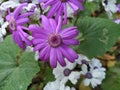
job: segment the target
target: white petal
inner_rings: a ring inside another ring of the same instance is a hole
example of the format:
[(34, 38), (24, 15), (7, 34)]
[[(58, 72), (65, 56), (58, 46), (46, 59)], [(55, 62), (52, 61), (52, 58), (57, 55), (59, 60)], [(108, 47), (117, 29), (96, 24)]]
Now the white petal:
[(85, 86), (88, 86), (90, 83), (90, 79), (85, 79), (83, 82)]
[(82, 71), (85, 75), (88, 71), (87, 68), (87, 65), (83, 64), (85, 65), (82, 65), (81, 69), (82, 67)]
[(69, 80), (74, 84), (76, 84), (78, 79), (80, 78), (80, 72), (74, 71), (70, 73), (72, 74), (69, 75)]
[(45, 86), (43, 90), (59, 90), (60, 86), (60, 82), (57, 80), (53, 82), (48, 82), (46, 86)]

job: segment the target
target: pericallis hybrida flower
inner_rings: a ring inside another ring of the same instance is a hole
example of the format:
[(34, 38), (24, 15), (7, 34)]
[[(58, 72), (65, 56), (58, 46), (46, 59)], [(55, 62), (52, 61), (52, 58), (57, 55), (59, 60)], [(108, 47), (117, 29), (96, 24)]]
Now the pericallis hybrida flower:
[(74, 62), (78, 57), (77, 53), (71, 48), (69, 47), (72, 45), (78, 45), (79, 43), (80, 42), (76, 39), (75, 38), (78, 34), (78, 32), (77, 27), (72, 26), (74, 27), (64, 28), (66, 29), (62, 30), (62, 17), (59, 17), (58, 24), (54, 19), (50, 18), (48, 20), (48, 18), (42, 15), (41, 17), (42, 21), (42, 26), (34, 25), (30, 25), (29, 29), (32, 31), (33, 40), (32, 40), (34, 47), (34, 51), (39, 51), (39, 55), (40, 59), (41, 59), (46, 62), (49, 60), (50, 60), (50, 64), (52, 67), (56, 67), (57, 66), (57, 62), (61, 63), (60, 64), (60, 65), (65, 66), (66, 64), (65, 60), (63, 59), (66, 58), (71, 62)]
[(22, 13), (21, 12), (23, 7), (28, 5), (26, 4), (28, 3), (23, 3), (25, 4), (22, 4), (15, 9), (12, 13), (8, 13), (10, 14), (6, 16), (6, 19), (9, 23), (10, 32), (12, 33), (13, 38), (14, 42), (18, 44), (20, 48), (21, 48), (25, 49), (26, 47), (26, 45), (31, 45), (32, 44), (30, 40), (28, 38), (29, 35), (24, 31), (29, 29), (28, 28), (24, 26), (24, 25), (30, 21), (28, 17), (29, 16), (33, 14), (32, 12)]
[(81, 4), (85, 1), (83, 0), (39, 0), (40, 2), (44, 2), (44, 4), (43, 8), (46, 8), (50, 6), (51, 7), (49, 11), (47, 16), (50, 18), (54, 16), (56, 17), (56, 20), (58, 20), (58, 17), (61, 15), (63, 15), (64, 19), (64, 23), (67, 23), (67, 6), (71, 7), (76, 14), (78, 11), (79, 10), (83, 10), (83, 5)]

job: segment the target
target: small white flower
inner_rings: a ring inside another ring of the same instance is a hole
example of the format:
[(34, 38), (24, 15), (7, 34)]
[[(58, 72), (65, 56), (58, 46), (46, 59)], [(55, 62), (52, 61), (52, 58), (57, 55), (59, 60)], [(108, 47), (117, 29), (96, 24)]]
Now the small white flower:
[(116, 13), (117, 11), (117, 9), (116, 0), (102, 0), (102, 5), (104, 6), (105, 10), (107, 13), (110, 19), (112, 19), (112, 13)]
[(82, 71), (80, 71), (81, 74), (85, 76), (85, 80), (83, 81), (85, 86), (87, 86), (91, 84), (93, 88), (96, 87), (96, 86), (101, 84), (103, 79), (103, 75), (105, 75), (105, 72), (101, 71), (97, 69), (92, 69), (89, 71), (88, 72), (88, 67), (86, 65), (82, 65)]
[(39, 58), (39, 51), (37, 51), (36, 50), (35, 55), (34, 57), (37, 62)]
[(0, 24), (0, 42), (4, 41), (3, 40), (3, 38), (6, 34), (6, 29), (9, 24), (7, 23), (9, 22), (4, 22), (4, 19), (1, 15), (0, 17), (0, 21), (1, 19)]
[(63, 85), (61, 87), (60, 85), (60, 90), (77, 90), (73, 87), (71, 87)]
[(74, 10), (67, 4), (67, 17), (69, 17), (73, 18), (74, 14)]
[(93, 58), (89, 63), (90, 69), (97, 69), (104, 72), (105, 70), (106, 72), (106, 69), (102, 67), (102, 65), (100, 61), (101, 60), (99, 60), (95, 58)]
[(57, 80), (53, 82), (48, 82), (46, 86), (45, 86), (43, 90), (60, 90), (60, 82)]
[(31, 46), (27, 46), (25, 51), (28, 52), (33, 52), (33, 47)]
[(41, 13), (40, 9), (36, 8), (34, 10), (34, 14), (30, 17), (34, 20), (39, 20), (40, 19), (40, 15)]
[(89, 64), (89, 62), (90, 60), (85, 56), (81, 54), (77, 55), (79, 56), (77, 60), (76, 59), (76, 63), (81, 65), (85, 64)]
[(36, 5), (31, 3), (29, 4), (22, 9), (25, 9), (27, 11), (31, 11), (31, 9), (36, 7)]
[(75, 90), (75, 88), (74, 87), (70, 88), (69, 86), (65, 86), (65, 84), (64, 83), (60, 83), (62, 82), (58, 80), (52, 82), (48, 82), (46, 86), (45, 86), (43, 90)]
[[(76, 64), (77, 63), (74, 63), (66, 62), (67, 65), (64, 67), (62, 67), (62, 66), (58, 64), (56, 68), (54, 68), (53, 73), (54, 74), (56, 79), (61, 81), (61, 82), (65, 83), (69, 80), (72, 82), (70, 83), (76, 84), (78, 79), (80, 78), (80, 72), (75, 71), (71, 71), (75, 68)], [(67, 60), (66, 59), (66, 61), (67, 61)]]
[(9, 8), (14, 8), (18, 6), (19, 4), (20, 3), (16, 1), (18, 0), (9, 0), (11, 1), (7, 1), (1, 4), (1, 7), (3, 7), (5, 11), (6, 10)]

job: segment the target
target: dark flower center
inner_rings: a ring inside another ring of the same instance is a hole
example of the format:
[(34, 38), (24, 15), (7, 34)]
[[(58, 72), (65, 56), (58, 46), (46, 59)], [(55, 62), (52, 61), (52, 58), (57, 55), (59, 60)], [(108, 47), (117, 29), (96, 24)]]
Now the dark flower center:
[(86, 64), (87, 66), (88, 62), (84, 59), (80, 61), (83, 63), (81, 64)]
[(108, 4), (108, 0), (104, 0), (105, 5), (107, 5)]
[(32, 0), (19, 0), (20, 3), (32, 3)]
[(98, 69), (97, 65), (96, 67), (95, 65), (94, 69)]
[(50, 46), (55, 48), (61, 45), (62, 41), (61, 36), (58, 34), (50, 34), (50, 36), (48, 38), (48, 42), (50, 45)]
[(67, 2), (69, 0), (59, 0), (62, 2)]
[(64, 73), (65, 76), (69, 76), (71, 72), (71, 70), (67, 68), (66, 68), (63, 73)]
[(89, 72), (87, 72), (85, 76), (86, 78), (91, 79), (92, 78), (92, 74)]
[(16, 30), (16, 23), (14, 18), (12, 16), (11, 19), (9, 23), (9, 25), (10, 29), (15, 30)]

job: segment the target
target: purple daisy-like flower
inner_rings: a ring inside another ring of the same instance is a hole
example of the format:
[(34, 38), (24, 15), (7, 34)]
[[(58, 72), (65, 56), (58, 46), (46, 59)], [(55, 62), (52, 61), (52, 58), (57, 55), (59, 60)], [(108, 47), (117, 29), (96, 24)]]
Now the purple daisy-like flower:
[(57, 18), (61, 15), (64, 15), (64, 23), (67, 23), (67, 6), (69, 6), (73, 9), (76, 14), (79, 9), (82, 10), (83, 10), (83, 5), (81, 4), (85, 1), (83, 0), (39, 0), (40, 2), (44, 2), (44, 8), (45, 8), (49, 6), (51, 6), (50, 12), (49, 10), (47, 17), (48, 16), (50, 18), (55, 15), (57, 21), (59, 19)]
[(52, 67), (56, 67), (57, 63), (57, 62), (61, 64), (59, 65), (65, 66), (66, 64), (65, 60), (63, 59), (66, 58), (71, 62), (74, 62), (78, 57), (77, 53), (71, 48), (68, 46), (73, 45), (78, 45), (79, 43), (80, 42), (76, 39), (75, 38), (78, 34), (78, 32), (77, 27), (70, 27), (63, 30), (62, 29), (62, 17), (59, 17), (58, 22), (58, 24), (54, 19), (50, 18), (48, 20), (48, 18), (42, 15), (41, 17), (42, 21), (42, 27), (41, 27), (37, 25), (30, 25), (29, 29), (32, 31), (33, 41), (32, 39), (34, 47), (34, 51), (39, 51), (39, 55), (40, 59), (41, 59), (45, 62), (48, 62), (46, 61), (50, 60), (50, 64)]
[(8, 13), (10, 14), (6, 16), (6, 19), (9, 23), (10, 32), (12, 33), (13, 38), (14, 42), (18, 44), (20, 48), (26, 49), (24, 48), (26, 48), (26, 44), (29, 45), (31, 45), (32, 44), (30, 40), (28, 38), (29, 35), (23, 30), (28, 30), (28, 28), (23, 25), (27, 23), (30, 21), (28, 17), (30, 15), (32, 15), (32, 12), (23, 13), (23, 14), (20, 13), (22, 9), (22, 7), (26, 6), (27, 4), (28, 3), (23, 3), (25, 4), (22, 4), (15, 9), (13, 13)]

